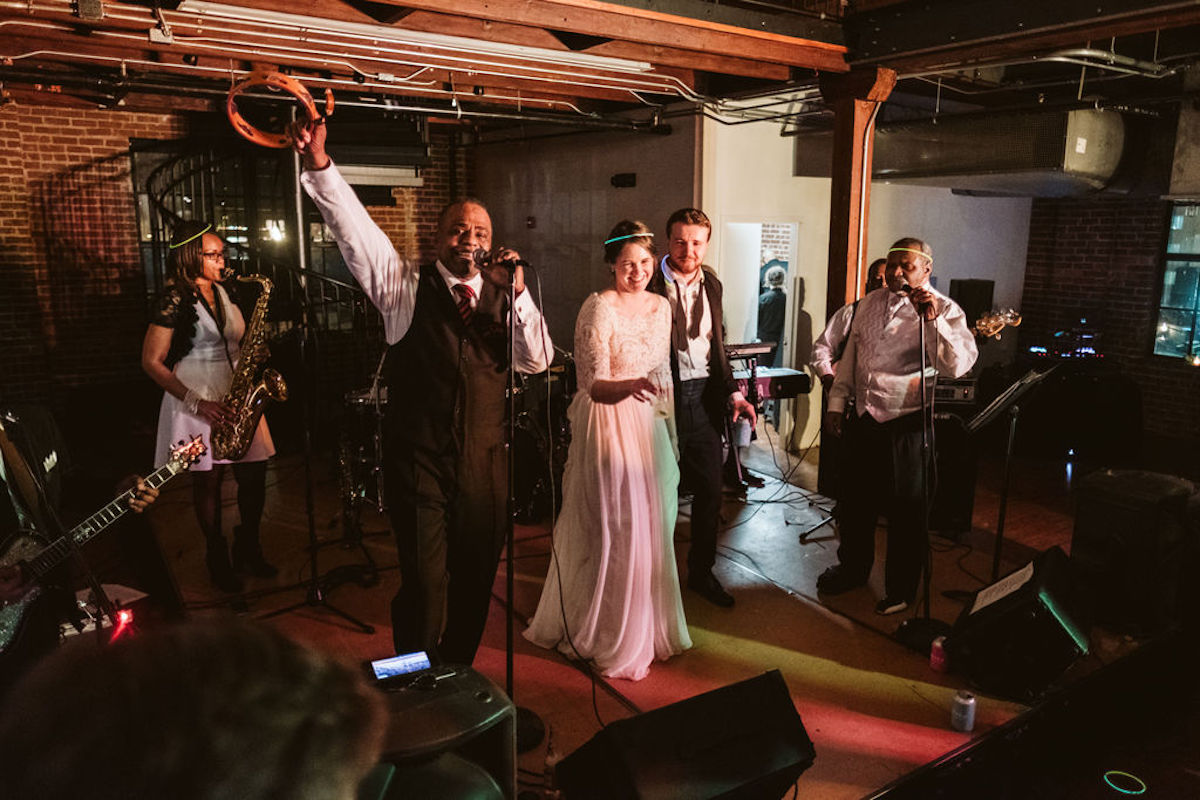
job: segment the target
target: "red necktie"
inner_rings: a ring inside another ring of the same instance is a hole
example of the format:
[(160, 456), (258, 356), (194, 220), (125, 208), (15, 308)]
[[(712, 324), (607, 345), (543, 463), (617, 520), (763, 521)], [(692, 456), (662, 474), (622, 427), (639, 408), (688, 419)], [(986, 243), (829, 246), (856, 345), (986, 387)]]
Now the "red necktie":
[(459, 313), (464, 323), (469, 323), (471, 317), (474, 311), (472, 301), (475, 297), (475, 293), (471, 287), (464, 283), (460, 283), (453, 286), (456, 296), (456, 300)]

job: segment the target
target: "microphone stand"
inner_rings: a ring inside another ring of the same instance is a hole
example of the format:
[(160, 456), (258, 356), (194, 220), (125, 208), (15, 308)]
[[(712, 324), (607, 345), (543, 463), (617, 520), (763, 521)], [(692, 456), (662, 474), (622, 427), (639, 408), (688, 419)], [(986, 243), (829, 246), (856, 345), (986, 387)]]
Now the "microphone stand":
[[(931, 437), (929, 428), (932, 423), (928, 395), (926, 332), (926, 321), (922, 308), (914, 304), (918, 318), (920, 357), (921, 452), (920, 476), (921, 490), (921, 543), (924, 548), (925, 558), (922, 580), (922, 590), (923, 616), (910, 618), (902, 623), (895, 632), (896, 639), (909, 648), (928, 656), (934, 639), (948, 634), (952, 628), (949, 624), (932, 618), (930, 592), (932, 576), (932, 553), (929, 530), (930, 503), (928, 474), (931, 461)], [(911, 295), (911, 288), (905, 293)]]
[[(505, 601), (506, 605), (505, 656), (505, 689), (516, 710), (516, 748), (518, 752), (526, 752), (538, 746), (545, 736), (546, 728), (542, 719), (531, 709), (516, 704), (514, 682), (514, 576), (515, 514), (516, 502), (514, 492), (515, 468), (516, 398), (515, 332), (515, 281), (510, 281), (508, 288), (508, 317), (507, 334), (508, 338), (507, 419), (505, 431), (506, 474), (507, 478), (505, 520)], [(485, 259), (479, 257), (477, 250), (476, 263), (486, 269)], [(528, 266), (524, 261), (513, 261), (512, 271), (518, 266)]]
[[(304, 268), (304, 240), (298, 237), (301, 268), (297, 277), (299, 309), (298, 341), (301, 370), (304, 385), (302, 410), (303, 422), (303, 451), (309, 559), (309, 579), (305, 598), (297, 603), (261, 615), (259, 619), (266, 619), (303, 608), (314, 607), (323, 609), (351, 624), (361, 633), (374, 634), (374, 628), (329, 603), (326, 596), (325, 580), (318, 570), (318, 551), (320, 547), (315, 526), (314, 489), (311, 463), (312, 455), (312, 420), (314, 413), (315, 372), (315, 347), (313, 365), (308, 362), (312, 312), (307, 279)], [(293, 153), (297, 219), (302, 222), (299, 154)], [(297, 231), (304, 231), (303, 224), (298, 224)]]

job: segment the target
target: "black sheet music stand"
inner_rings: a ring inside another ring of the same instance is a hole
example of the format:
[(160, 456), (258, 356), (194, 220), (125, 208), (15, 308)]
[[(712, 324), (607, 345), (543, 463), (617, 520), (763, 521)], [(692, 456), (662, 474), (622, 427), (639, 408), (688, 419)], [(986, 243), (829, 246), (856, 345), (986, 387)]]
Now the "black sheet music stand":
[(1011, 385), (985, 408), (965, 423), (965, 428), (972, 436), (1007, 411), (1009, 418), (1009, 429), (1005, 453), (1000, 501), (999, 506), (991, 576), (993, 582), (998, 580), (1009, 489), (1012, 456), (1020, 410), (1018, 401), (1027, 395), (1058, 367), (1057, 363), (1049, 369), (1042, 372), (1032, 370)]

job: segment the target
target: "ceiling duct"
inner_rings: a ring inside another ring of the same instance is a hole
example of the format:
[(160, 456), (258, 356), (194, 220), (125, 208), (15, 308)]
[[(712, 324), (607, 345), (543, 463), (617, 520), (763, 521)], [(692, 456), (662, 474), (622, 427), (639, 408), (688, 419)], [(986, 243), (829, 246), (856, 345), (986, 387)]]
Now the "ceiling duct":
[(1200, 201), (1200, 69), (1193, 68), (1185, 75), (1184, 90), (1191, 96), (1181, 104), (1175, 143), (1175, 153), (1170, 181), (1169, 194), (1174, 199)]
[[(1091, 193), (1102, 189), (1112, 180), (1121, 161), (1125, 140), (1125, 121), (1120, 113), (1094, 109), (1074, 109), (942, 117), (918, 122), (889, 123), (876, 128), (872, 176), (877, 180), (944, 187), (971, 193), (1047, 197), (1060, 197)], [(826, 176), (830, 174), (832, 134), (798, 134), (795, 149), (795, 174), (799, 176)]]

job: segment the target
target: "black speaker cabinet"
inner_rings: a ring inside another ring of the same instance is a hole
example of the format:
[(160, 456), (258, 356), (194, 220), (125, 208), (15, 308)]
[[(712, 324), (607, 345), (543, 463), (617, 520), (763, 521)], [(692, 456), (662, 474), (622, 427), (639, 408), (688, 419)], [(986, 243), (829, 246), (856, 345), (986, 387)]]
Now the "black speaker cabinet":
[(441, 667), (418, 674), (409, 684), (393, 687), (385, 693), (391, 718), (380, 761), (397, 765), (385, 797), (430, 800), (474, 800), (497, 797), (516, 798), (515, 706), (500, 688), (468, 666)]
[(1067, 557), (1060, 548), (1054, 547), (1042, 553), (1033, 561), (978, 592), (969, 605), (963, 609), (946, 644), (953, 669), (966, 674), (979, 689), (989, 693), (1021, 700), (1029, 700), (1039, 695), (1075, 661), (1089, 650), (1086, 604), (1072, 575)]
[[(936, 450), (935, 455), (936, 471), (933, 496), (930, 511), (930, 529), (954, 537), (972, 530), (975, 493), (978, 468), (978, 456), (976, 443), (964, 427), (963, 418), (955, 414), (939, 415), (934, 424)], [(974, 406), (961, 406), (963, 416), (968, 416), (974, 411)]]
[(1100, 470), (1087, 475), (1080, 483), (1077, 493), (1077, 511), (1071, 549), (1071, 562), (1093, 604), (1096, 621), (1120, 633), (1149, 634), (1163, 630), (1175, 617), (1188, 534), (1187, 507), (1195, 488), (1189, 481), (1170, 475), (1141, 471)]
[(781, 674), (777, 670), (631, 718), (614, 722), (557, 765), (556, 778), (566, 800), (677, 800), (684, 797), (690, 800), (779, 800), (816, 758), (813, 746), (795, 709)]
[(952, 279), (950, 282), (949, 295), (964, 311), (969, 325), (973, 324), (983, 316), (991, 312), (993, 307), (994, 281), (985, 279)]

